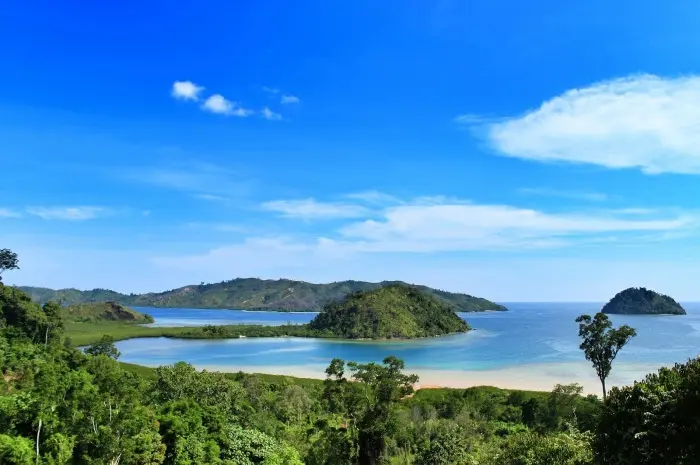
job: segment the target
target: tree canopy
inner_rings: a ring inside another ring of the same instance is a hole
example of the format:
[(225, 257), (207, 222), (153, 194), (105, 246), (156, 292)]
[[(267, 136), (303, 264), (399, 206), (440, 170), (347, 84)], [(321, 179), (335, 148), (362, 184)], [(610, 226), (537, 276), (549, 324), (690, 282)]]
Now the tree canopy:
[(18, 269), (18, 259), (17, 254), (13, 252), (9, 249), (0, 249), (0, 283), (2, 280), (2, 276), (3, 272), (10, 270)]

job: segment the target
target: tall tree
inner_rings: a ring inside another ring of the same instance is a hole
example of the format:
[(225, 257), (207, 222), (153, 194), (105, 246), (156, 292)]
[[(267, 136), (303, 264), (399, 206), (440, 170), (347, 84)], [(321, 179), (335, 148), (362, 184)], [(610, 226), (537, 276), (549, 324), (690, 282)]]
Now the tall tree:
[(9, 249), (0, 249), (0, 283), (2, 280), (1, 276), (3, 272), (8, 270), (19, 269), (18, 262), (17, 254), (13, 252)]
[(343, 376), (345, 363), (339, 359), (334, 359), (326, 372), (328, 376), (325, 387), (324, 397), (328, 403), (336, 408), (345, 409), (347, 429), (356, 429), (357, 435), (351, 434), (352, 439), (356, 438), (358, 455), (357, 460), (358, 465), (373, 465), (387, 462), (386, 447), (388, 439), (395, 434), (398, 426), (395, 413), (395, 407), (399, 400), (413, 392), (413, 386), (418, 380), (418, 376), (403, 374), (404, 361), (390, 355), (383, 360), (383, 366), (375, 363), (359, 364), (350, 361), (347, 365), (352, 373), (352, 378), (358, 384), (349, 385)]
[(629, 341), (632, 337), (636, 336), (636, 330), (627, 325), (623, 325), (616, 329), (612, 327), (612, 323), (606, 315), (600, 312), (593, 316), (581, 315), (575, 320), (579, 325), (579, 336), (582, 340), (580, 348), (584, 353), (587, 360), (591, 362), (602, 385), (603, 401), (607, 399), (606, 384), (606, 379), (611, 372), (612, 364), (618, 353)]

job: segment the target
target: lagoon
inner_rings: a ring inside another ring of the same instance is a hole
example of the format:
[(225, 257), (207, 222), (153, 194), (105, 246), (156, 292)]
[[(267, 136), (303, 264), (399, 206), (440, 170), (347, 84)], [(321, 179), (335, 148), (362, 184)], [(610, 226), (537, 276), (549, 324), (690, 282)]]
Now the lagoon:
[[(580, 382), (590, 392), (596, 392), (598, 384), (592, 369), (578, 348), (578, 326), (573, 320), (582, 313), (596, 313), (603, 305), (599, 303), (508, 303), (509, 312), (460, 313), (476, 330), (468, 333), (435, 338), (404, 341), (352, 341), (300, 338), (247, 338), (224, 340), (191, 340), (160, 338), (134, 339), (119, 342), (117, 346), (122, 353), (122, 361), (149, 366), (168, 364), (183, 360), (201, 368), (229, 371), (251, 371), (301, 376), (320, 377), (331, 359), (336, 357), (360, 362), (379, 361), (391, 354), (404, 359), (407, 370), (421, 375), (422, 383), (457, 387), (480, 384), (537, 389), (549, 389), (556, 383)], [(638, 335), (620, 353), (614, 365), (610, 385), (628, 384), (661, 366), (685, 361), (700, 354), (700, 303), (685, 303), (688, 316), (610, 315), (614, 325), (627, 324), (637, 329)], [(177, 326), (199, 324), (266, 324), (307, 323), (314, 313), (255, 312), (236, 310), (167, 309), (137, 308), (154, 316), (156, 326)]]

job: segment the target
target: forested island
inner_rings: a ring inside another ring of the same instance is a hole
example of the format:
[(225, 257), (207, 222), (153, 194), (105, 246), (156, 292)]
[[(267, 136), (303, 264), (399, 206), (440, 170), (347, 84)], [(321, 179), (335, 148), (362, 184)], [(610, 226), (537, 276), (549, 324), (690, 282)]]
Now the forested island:
[(463, 319), (456, 315), (452, 307), (439, 298), (418, 288), (405, 285), (394, 284), (369, 291), (359, 291), (348, 295), (343, 301), (327, 303), (323, 310), (308, 324), (311, 329), (330, 332), (335, 336), (353, 339), (379, 339), (428, 337), (468, 331), (470, 327)]
[(617, 294), (603, 307), (602, 312), (608, 314), (628, 314), (651, 315), (669, 314), (672, 315), (686, 315), (685, 309), (671, 297), (642, 287), (643, 288), (629, 288), (622, 291)]
[[(97, 302), (112, 301), (130, 306), (184, 308), (208, 308), (285, 311), (320, 311), (326, 304), (337, 301), (354, 292), (372, 290), (391, 285), (407, 285), (399, 281), (385, 281), (377, 283), (350, 280), (325, 284), (317, 284), (286, 279), (268, 280), (253, 278), (240, 278), (218, 283), (208, 284), (190, 285), (159, 293), (133, 294), (124, 294), (106, 289), (96, 289), (85, 291), (74, 289), (64, 289), (56, 290), (38, 287), (20, 286), (18, 288), (30, 295), (32, 299), (41, 304), (51, 301), (61, 302), (65, 305), (87, 302)], [(505, 311), (506, 307), (485, 299), (461, 293), (454, 293), (430, 288), (426, 286), (413, 286), (434, 296), (448, 304), (457, 312)]]

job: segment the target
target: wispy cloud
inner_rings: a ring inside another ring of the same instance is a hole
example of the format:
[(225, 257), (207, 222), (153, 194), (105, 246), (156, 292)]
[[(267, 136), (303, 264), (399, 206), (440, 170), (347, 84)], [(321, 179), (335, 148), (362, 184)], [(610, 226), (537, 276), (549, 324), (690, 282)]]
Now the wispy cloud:
[(214, 94), (207, 98), (202, 105), (202, 109), (209, 112), (230, 116), (245, 117), (252, 115), (255, 111), (241, 107), (237, 102), (230, 101), (220, 94)]
[(262, 209), (282, 214), (283, 217), (303, 219), (327, 219), (356, 218), (366, 216), (369, 210), (362, 206), (349, 204), (324, 202), (319, 202), (312, 198), (300, 200), (280, 200), (267, 202), (262, 205)]
[(270, 120), (277, 121), (282, 119), (282, 115), (271, 110), (267, 107), (264, 107), (261, 111), (262, 117), (268, 120)]
[(204, 87), (196, 85), (196, 84), (190, 81), (175, 81), (172, 86), (171, 95), (176, 99), (196, 101), (199, 100), (199, 96), (204, 91)]
[(370, 190), (347, 194), (343, 197), (375, 205), (389, 205), (401, 203), (403, 202), (395, 196), (375, 190)]
[(262, 90), (265, 92), (272, 94), (277, 94), (281, 91), (277, 88), (265, 86), (264, 86), (263, 85)]
[(227, 167), (210, 163), (192, 162), (188, 163), (175, 163), (162, 166), (148, 166), (136, 168), (125, 173), (126, 179), (163, 188), (186, 192), (203, 200), (211, 201), (220, 200), (229, 200), (233, 197), (243, 195), (249, 191), (251, 182), (249, 179), (244, 179), (240, 173)]
[(700, 76), (665, 78), (652, 75), (638, 75), (598, 83), (581, 89), (574, 89), (543, 103), (539, 108), (491, 125), (487, 132), (487, 138), (500, 155), (543, 162), (587, 163), (614, 169), (637, 168), (648, 174), (665, 173), (700, 174)]
[(431, 195), (368, 208), (359, 204), (321, 202), (314, 199), (273, 201), (264, 204), (263, 209), (279, 213), (286, 217), (304, 219), (361, 219), (344, 223), (338, 230), (329, 232), (321, 238), (327, 246), (355, 252), (432, 252), (501, 249), (525, 250), (531, 248), (574, 246), (601, 242), (612, 234), (622, 235), (631, 243), (642, 233), (649, 234), (694, 231), (700, 226), (700, 217), (697, 213), (672, 210), (619, 209), (615, 210), (574, 210), (567, 213), (556, 213), (507, 205), (474, 203), (467, 200)]
[(227, 197), (219, 195), (202, 193), (198, 194), (195, 194), (194, 197), (198, 199), (207, 201), (212, 202), (227, 203), (231, 201), (229, 200), (232, 200)]
[(341, 234), (363, 250), (382, 251), (424, 252), (541, 247), (556, 247), (573, 244), (611, 233), (666, 232), (698, 227), (698, 218), (691, 214), (650, 216), (631, 218), (604, 213), (575, 212), (564, 214), (551, 213), (505, 205), (489, 205), (465, 203), (445, 203), (429, 205), (407, 204), (386, 209), (381, 220), (368, 220), (347, 225), (341, 229)]
[(22, 216), (22, 214), (18, 211), (6, 208), (0, 208), (0, 218), (18, 218)]
[(280, 102), (282, 104), (295, 104), (300, 103), (300, 101), (299, 97), (292, 95), (282, 95)]
[(57, 207), (27, 207), (26, 212), (30, 215), (39, 217), (46, 220), (62, 220), (73, 221), (88, 220), (104, 216), (109, 214), (110, 210), (104, 207), (90, 206), (61, 206)]
[(519, 192), (526, 195), (547, 196), (581, 200), (597, 202), (605, 201), (609, 198), (607, 194), (596, 192), (561, 190), (549, 188), (523, 188), (518, 191)]
[(465, 125), (478, 125), (497, 122), (503, 120), (503, 117), (498, 117), (466, 113), (468, 114), (457, 115), (453, 120), (454, 123)]

